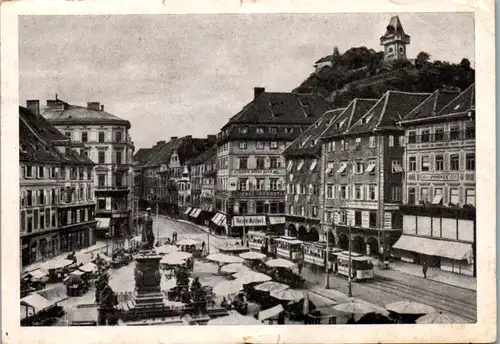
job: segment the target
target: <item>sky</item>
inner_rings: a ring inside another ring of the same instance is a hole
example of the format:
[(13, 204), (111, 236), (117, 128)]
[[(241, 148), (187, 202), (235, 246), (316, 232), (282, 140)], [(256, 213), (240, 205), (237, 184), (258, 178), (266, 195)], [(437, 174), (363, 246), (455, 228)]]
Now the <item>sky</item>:
[[(57, 93), (58, 98), (75, 105), (83, 105), (91, 101), (98, 101), (105, 106), (105, 110), (131, 122), (131, 135), (137, 149), (150, 147), (160, 140), (168, 140), (172, 136), (205, 137), (210, 134), (217, 134), (222, 126), (245, 105), (253, 99), (253, 87), (265, 87), (268, 92), (290, 92), (313, 72), (313, 65), (316, 60), (331, 53), (336, 45), (341, 53), (352, 47), (364, 46), (382, 51), (379, 40), (393, 13), (361, 14), (313, 14), (288, 14), (148, 15), (57, 16), (23, 16), (19, 18), (19, 45), (20, 101), (23, 106), (28, 99), (40, 99), (42, 106)], [(466, 57), (474, 67), (474, 18), (471, 13), (406, 13), (398, 14), (406, 33), (411, 36), (411, 43), (407, 49), (407, 56), (412, 59), (421, 51), (427, 51), (433, 60), (457, 62)]]

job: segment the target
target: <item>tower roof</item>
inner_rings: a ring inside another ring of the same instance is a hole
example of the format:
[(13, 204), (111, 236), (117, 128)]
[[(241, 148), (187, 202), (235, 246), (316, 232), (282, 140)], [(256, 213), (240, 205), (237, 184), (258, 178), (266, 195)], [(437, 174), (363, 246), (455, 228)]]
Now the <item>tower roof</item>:
[(381, 45), (394, 41), (400, 41), (409, 45), (410, 41), (410, 36), (406, 34), (404, 30), (400, 20), (398, 16), (392, 16), (384, 34), (380, 39)]

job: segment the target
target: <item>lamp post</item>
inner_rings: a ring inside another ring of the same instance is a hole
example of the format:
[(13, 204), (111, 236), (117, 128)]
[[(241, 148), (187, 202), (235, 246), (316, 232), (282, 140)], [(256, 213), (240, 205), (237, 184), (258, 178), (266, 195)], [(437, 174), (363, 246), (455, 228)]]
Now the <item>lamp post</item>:
[(326, 278), (326, 289), (329, 289), (330, 287), (330, 283), (329, 264), (329, 233), (330, 229), (328, 227), (327, 231), (326, 240), (326, 262), (325, 266)]
[(352, 259), (351, 254), (352, 250), (351, 237), (351, 222), (349, 222), (348, 231), (348, 237), (349, 243), (348, 247), (349, 251), (348, 266), (348, 293), (349, 297), (352, 297), (352, 277), (351, 279), (352, 273)]
[(157, 202), (156, 207), (156, 218), (157, 234), (157, 242), (158, 244), (160, 240), (159, 231), (159, 206)]

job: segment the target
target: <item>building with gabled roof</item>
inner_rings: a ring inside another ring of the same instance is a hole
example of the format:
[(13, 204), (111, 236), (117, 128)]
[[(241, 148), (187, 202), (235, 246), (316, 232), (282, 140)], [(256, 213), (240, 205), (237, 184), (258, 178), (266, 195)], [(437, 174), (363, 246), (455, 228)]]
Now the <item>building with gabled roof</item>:
[[(386, 251), (402, 232), (402, 217), (398, 208), (402, 201), (404, 137), (404, 130), (397, 123), (429, 96), (428, 94), (389, 91), (378, 101), (359, 99), (354, 100), (323, 135), (323, 171), (324, 201), (321, 211), (322, 225), (325, 230), (333, 229), (334, 242), (343, 249), (347, 249), (350, 239), (354, 251), (365, 254), (378, 254)], [(351, 229), (351, 237), (348, 236), (349, 225)]]
[(86, 106), (73, 105), (60, 99), (56, 96), (54, 100), (48, 100), (42, 114), (49, 122), (70, 139), (83, 145), (82, 152), (98, 165), (94, 170), (95, 194), (97, 201), (96, 217), (98, 221), (97, 232), (100, 237), (110, 236), (117, 237), (132, 233), (131, 218), (133, 177), (132, 170), (132, 157), (134, 150), (134, 145), (129, 134), (130, 122), (120, 118), (104, 110), (104, 106), (97, 102), (88, 102)]
[(21, 265), (26, 269), (34, 269), (31, 264), (70, 251), (85, 248), (95, 243), (95, 200), (93, 188), (93, 169), (95, 164), (86, 156), (81, 153), (82, 145), (73, 143), (40, 115), (37, 102), (28, 101), (29, 108), (19, 107), (20, 187), (20, 251)]
[(405, 261), (420, 264), (425, 261), (430, 266), (435, 266), (447, 271), (469, 275), (475, 275), (476, 216), (475, 125), (475, 83), (459, 94), (440, 91), (436, 91), (399, 123), (406, 131), (406, 144), (404, 158), (406, 169), (403, 196), (403, 229), (401, 238), (394, 244), (395, 255)]
[(298, 136), (320, 118), (326, 112), (331, 109), (331, 105), (321, 96), (314, 94), (305, 94), (266, 92), (264, 88), (256, 87), (254, 91), (254, 99), (228, 121), (222, 128), (218, 136), (216, 208), (219, 213), (215, 218), (217, 227), (222, 228), (228, 235), (242, 235), (247, 229), (262, 230), (269, 228), (284, 232), (285, 218), (285, 163), (282, 153)]
[(321, 230), (319, 213), (320, 203), (320, 187), (322, 166), (321, 161), (321, 143), (320, 139), (326, 129), (343, 113), (345, 109), (336, 109), (334, 110), (329, 110), (307, 129), (287, 148), (283, 152), (287, 169), (286, 179), (287, 191), (285, 199), (286, 222), (285, 231), (286, 235), (291, 236), (295, 236), (304, 241), (317, 241), (325, 235)]

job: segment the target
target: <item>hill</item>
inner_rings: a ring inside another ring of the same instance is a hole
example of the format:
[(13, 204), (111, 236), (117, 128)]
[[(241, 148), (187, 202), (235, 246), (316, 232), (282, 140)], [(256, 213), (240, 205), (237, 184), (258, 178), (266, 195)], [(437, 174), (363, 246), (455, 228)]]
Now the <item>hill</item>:
[(333, 54), (319, 59), (316, 63), (316, 71), (309, 76), (304, 82), (292, 91), (298, 93), (319, 93), (339, 106), (346, 106), (353, 98), (380, 98), (387, 90), (394, 90), (412, 92), (432, 92), (438, 89), (443, 88), (464, 90), (475, 81), (475, 71), (471, 68), (469, 60), (463, 58), (460, 64), (438, 61), (430, 61), (430, 55), (425, 52), (419, 53), (416, 59), (388, 63), (383, 61), (384, 54), (365, 47), (353, 47), (341, 55), (336, 48)]

